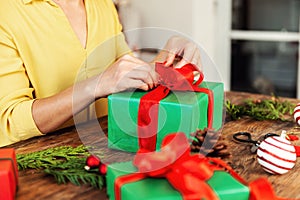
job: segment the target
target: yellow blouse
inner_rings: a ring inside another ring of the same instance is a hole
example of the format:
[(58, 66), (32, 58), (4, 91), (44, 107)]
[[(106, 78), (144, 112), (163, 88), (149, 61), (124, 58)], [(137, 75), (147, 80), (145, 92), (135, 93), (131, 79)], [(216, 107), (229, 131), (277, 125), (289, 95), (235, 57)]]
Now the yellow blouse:
[(0, 146), (4, 146), (12, 143), (32, 137), (42, 135), (36, 126), (32, 116), (31, 110), (34, 99), (47, 97), (55, 94), (63, 90), (72, 85), (76, 82), (91, 76), (102, 71), (115, 61), (120, 56), (130, 51), (121, 32), (122, 27), (119, 22), (117, 13), (113, 4), (112, 0), (85, 0), (86, 11), (87, 15), (88, 32), (87, 43), (85, 49), (81, 44), (64, 13), (61, 8), (51, 0), (8, 0), (6, 1), (0, 1)]

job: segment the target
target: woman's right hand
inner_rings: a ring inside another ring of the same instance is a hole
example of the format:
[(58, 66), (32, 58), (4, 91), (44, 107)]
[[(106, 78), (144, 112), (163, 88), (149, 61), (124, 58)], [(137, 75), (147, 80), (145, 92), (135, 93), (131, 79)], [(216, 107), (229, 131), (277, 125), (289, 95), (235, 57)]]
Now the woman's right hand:
[(130, 55), (124, 55), (108, 68), (103, 72), (98, 77), (96, 89), (95, 94), (96, 98), (103, 97), (113, 93), (115, 93), (130, 89), (137, 89), (147, 90), (151, 89), (157, 85), (158, 81), (158, 76), (155, 71), (155, 67), (137, 58)]

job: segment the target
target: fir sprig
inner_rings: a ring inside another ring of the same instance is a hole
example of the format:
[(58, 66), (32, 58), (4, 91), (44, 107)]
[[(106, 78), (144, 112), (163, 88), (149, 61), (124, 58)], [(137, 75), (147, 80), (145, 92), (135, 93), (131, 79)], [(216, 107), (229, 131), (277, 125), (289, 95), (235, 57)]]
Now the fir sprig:
[(259, 120), (275, 120), (288, 121), (292, 121), (293, 119), (291, 116), (295, 107), (295, 105), (288, 101), (283, 101), (277, 98), (274, 97), (270, 99), (257, 100), (247, 99), (244, 103), (240, 104), (235, 104), (231, 103), (228, 99), (226, 102), (226, 114), (232, 119), (230, 120), (235, 120), (240, 118), (243, 116), (248, 116), (254, 119)]
[(104, 184), (104, 180), (102, 176), (99, 175), (99, 173), (98, 169), (92, 169), (87, 172), (84, 168), (85, 159), (82, 159), (80, 164), (75, 167), (70, 166), (69, 168), (64, 166), (64, 167), (59, 166), (55, 167), (47, 168), (44, 171), (44, 172), (53, 176), (56, 180), (58, 184), (64, 184), (68, 182), (70, 182), (74, 184), (75, 185), (79, 186), (83, 184), (89, 184), (93, 187), (100, 188), (102, 188)]
[(37, 169), (43, 169), (48, 168), (52, 166), (56, 166), (75, 157), (77, 158), (80, 157), (85, 157), (89, 155), (89, 154), (86, 147), (82, 145), (76, 147), (67, 146), (63, 146), (51, 148), (36, 152), (34, 152), (26, 154), (17, 154), (18, 166), (19, 170), (28, 169), (26, 168)]
[(104, 178), (97, 169), (87, 171), (83, 168), (86, 164), (86, 159), (90, 154), (85, 146), (81, 145), (76, 147), (67, 146), (63, 146), (51, 148), (44, 150), (36, 152), (24, 154), (17, 154), (17, 162), (19, 170), (31, 169), (35, 169), (42, 170), (47, 174), (54, 176), (58, 184), (70, 182), (76, 185), (89, 184), (94, 187), (98, 188), (102, 188), (104, 185)]

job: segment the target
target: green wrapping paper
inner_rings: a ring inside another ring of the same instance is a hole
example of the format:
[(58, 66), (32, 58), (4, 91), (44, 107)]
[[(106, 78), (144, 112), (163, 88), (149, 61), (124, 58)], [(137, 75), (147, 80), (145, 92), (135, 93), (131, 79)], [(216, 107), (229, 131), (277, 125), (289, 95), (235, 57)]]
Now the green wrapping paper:
[[(159, 106), (158, 120), (157, 141), (156, 146), (159, 147), (163, 138), (169, 133), (178, 132), (184, 132), (188, 138), (190, 134), (198, 129), (204, 129), (207, 125), (208, 96), (206, 94), (198, 92), (171, 92), (167, 97), (160, 101)], [(109, 148), (117, 149), (132, 152), (136, 152), (138, 149), (137, 122), (138, 115), (137, 117), (140, 99), (147, 92), (141, 91), (137, 91), (133, 92), (124, 92), (110, 95), (108, 98), (108, 144)], [(208, 88), (213, 92), (214, 96), (213, 127), (216, 131), (222, 127), (222, 119), (224, 95), (223, 83), (209, 82), (203, 82), (199, 87)]]
[[(126, 184), (121, 187), (122, 200), (182, 200), (181, 194), (171, 186), (167, 180), (163, 178), (147, 178), (140, 181), (135, 182)], [(206, 183), (212, 188), (219, 198), (221, 200), (232, 200), (236, 199), (241, 200), (249, 200), (249, 191), (248, 187), (242, 184), (235, 179), (228, 173), (224, 171), (215, 171), (213, 176)], [(110, 200), (115, 200), (114, 187), (114, 182), (117, 177), (131, 173), (136, 172), (136, 169), (131, 162), (124, 162), (122, 163), (116, 163), (109, 165), (106, 177), (107, 183), (107, 193)]]

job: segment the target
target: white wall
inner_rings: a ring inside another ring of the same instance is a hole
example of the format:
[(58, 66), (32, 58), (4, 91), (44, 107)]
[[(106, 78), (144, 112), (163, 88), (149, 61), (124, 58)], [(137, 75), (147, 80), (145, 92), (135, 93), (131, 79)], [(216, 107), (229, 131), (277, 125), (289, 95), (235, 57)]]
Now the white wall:
[[(140, 18), (136, 27), (131, 23), (129, 28), (154, 27), (158, 27), (172, 30), (186, 35), (190, 37), (197, 42), (202, 44), (207, 50), (209, 54), (213, 54), (214, 44), (213, 45), (214, 37), (214, 21), (213, 0), (145, 0), (131, 0), (131, 7), (129, 12), (138, 12), (139, 16), (135, 15), (135, 16)], [(152, 40), (158, 39), (156, 38), (146, 38)], [(126, 20), (137, 20), (132, 18)]]
[[(131, 32), (130, 36), (131, 40), (141, 44), (142, 47), (151, 47), (162, 48), (162, 46), (170, 35), (178, 33), (185, 35), (200, 45), (217, 65), (220, 68), (219, 63), (217, 60), (220, 55), (218, 51), (218, 44), (221, 40), (216, 38), (220, 36), (218, 29), (218, 25), (220, 8), (218, 8), (218, 2), (223, 0), (125, 0), (129, 3), (125, 6), (121, 7), (120, 12), (123, 17), (124, 29), (127, 30), (139, 29), (139, 34)], [(216, 71), (210, 67), (204, 68), (204, 73), (207, 74), (207, 79), (215, 79)], [(141, 30), (144, 27), (154, 27), (161, 28), (161, 30), (148, 31), (150, 29)], [(221, 73), (225, 71), (224, 69), (218, 69)], [(223, 79), (223, 75), (219, 75)], [(162, 34), (163, 31), (166, 34)]]

